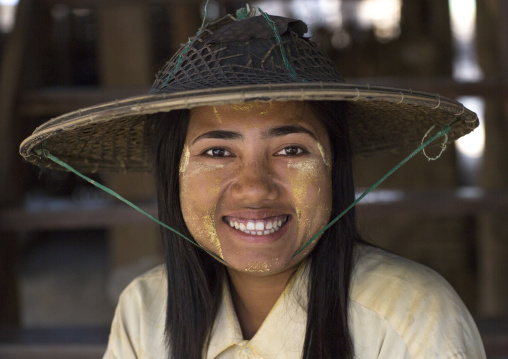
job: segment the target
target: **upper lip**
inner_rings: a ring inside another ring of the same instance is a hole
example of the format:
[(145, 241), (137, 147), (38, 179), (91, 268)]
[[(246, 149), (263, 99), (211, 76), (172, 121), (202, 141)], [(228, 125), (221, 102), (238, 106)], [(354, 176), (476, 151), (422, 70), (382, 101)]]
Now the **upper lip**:
[(255, 219), (251, 218), (234, 217), (228, 216), (224, 216), (223, 219), (226, 222), (239, 222), (243, 223), (252, 222), (266, 222), (281, 221), (286, 222), (286, 220), (290, 218), (290, 215), (279, 215), (277, 216), (273, 216)]
[(223, 219), (230, 218), (245, 220), (257, 220), (268, 219), (273, 217), (282, 216), (290, 216), (290, 213), (277, 210), (272, 210), (268, 209), (256, 210), (251, 209), (247, 210), (233, 211), (227, 213), (227, 214), (222, 216)]

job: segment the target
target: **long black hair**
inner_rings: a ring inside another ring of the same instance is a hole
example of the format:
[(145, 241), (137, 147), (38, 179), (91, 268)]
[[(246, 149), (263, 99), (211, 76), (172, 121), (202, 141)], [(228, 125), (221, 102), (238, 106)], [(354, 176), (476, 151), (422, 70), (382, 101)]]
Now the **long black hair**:
[[(222, 298), (222, 287), (225, 270), (223, 265), (199, 248), (161, 226), (161, 233), (168, 281), (166, 324), (166, 339), (171, 357), (196, 359), (205, 357), (212, 327)], [(353, 358), (353, 347), (349, 331), (348, 315), (349, 290), (353, 263), (353, 244), (358, 238), (353, 208), (333, 226), (325, 232), (309, 256), (310, 262), (309, 300), (303, 358)], [(165, 223), (191, 238), (182, 216), (179, 194), (179, 166), (189, 121), (189, 110), (179, 110), (168, 113), (161, 113), (147, 123), (146, 130), (147, 143), (151, 146), (158, 201), (159, 219)], [(331, 218), (335, 217), (354, 200), (354, 188), (352, 176), (352, 154), (346, 118), (346, 104), (334, 102), (311, 102), (311, 107), (328, 131), (332, 150), (332, 172), (333, 200)]]

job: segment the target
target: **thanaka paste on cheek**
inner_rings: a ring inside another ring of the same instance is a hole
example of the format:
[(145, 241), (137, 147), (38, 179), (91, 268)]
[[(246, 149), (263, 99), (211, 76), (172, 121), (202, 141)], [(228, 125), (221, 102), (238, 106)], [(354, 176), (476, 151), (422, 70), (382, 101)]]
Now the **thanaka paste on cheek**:
[[(218, 254), (220, 258), (223, 258), (223, 255), (220, 241), (217, 232), (215, 223), (216, 205), (214, 205), (207, 214), (202, 218), (203, 220), (204, 233), (207, 238), (209, 242), (215, 250), (216, 254)], [(219, 193), (220, 189), (220, 181), (217, 179), (214, 187), (209, 189), (209, 193), (210, 197), (214, 198), (218, 198)]]
[(220, 242), (215, 228), (214, 219), (213, 215), (207, 214), (202, 216), (196, 215), (186, 215), (185, 217), (186, 223), (197, 223), (197, 225), (194, 225), (190, 231), (197, 243), (221, 258), (223, 258)]
[[(291, 188), (293, 193), (295, 209), (297, 216), (297, 225), (304, 241), (310, 238), (311, 234), (312, 222), (310, 214), (316, 212), (315, 206), (309, 206), (308, 203), (315, 203), (315, 202), (307, 200), (308, 190), (316, 187), (320, 180), (320, 176), (323, 175), (323, 166), (321, 161), (314, 159), (307, 159), (309, 160), (288, 163), (288, 171)], [(316, 196), (321, 195), (321, 188), (318, 186)]]
[[(220, 241), (217, 232), (215, 224), (215, 220), (216, 204), (207, 211), (198, 203), (192, 203), (190, 207), (184, 213), (184, 219), (191, 233), (199, 244), (210, 250), (221, 258), (223, 257)], [(181, 203), (184, 203), (183, 198), (191, 198), (189, 191), (192, 191), (192, 188), (188, 188), (189, 179), (204, 178), (199, 175), (204, 173), (223, 169), (223, 164), (213, 164), (215, 165), (194, 163), (190, 166), (188, 158), (185, 162), (185, 157), (191, 155), (186, 155), (185, 149), (182, 157), (180, 169), (181, 174), (180, 189)], [(210, 199), (218, 198), (220, 187), (220, 179), (216, 178), (213, 187), (209, 188), (207, 193)], [(187, 163), (183, 167), (182, 163)]]
[(223, 255), (221, 246), (219, 238), (216, 230), (215, 221), (215, 211), (216, 207), (214, 206), (213, 210), (202, 218), (202, 224), (203, 228), (202, 231), (204, 236), (208, 238), (208, 242), (210, 243), (213, 248), (213, 250), (219, 257), (223, 259)]

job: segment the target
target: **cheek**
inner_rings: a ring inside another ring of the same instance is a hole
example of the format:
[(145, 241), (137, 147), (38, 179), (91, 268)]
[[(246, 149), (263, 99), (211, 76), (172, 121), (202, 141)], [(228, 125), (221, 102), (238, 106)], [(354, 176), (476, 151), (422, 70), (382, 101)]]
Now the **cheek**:
[(331, 181), (331, 174), (329, 166), (325, 165), (322, 160), (310, 159), (305, 161), (288, 164), (288, 176), (290, 184), (297, 216), (298, 225), (305, 241), (328, 223), (331, 210), (331, 200), (332, 196)]
[(183, 217), (188, 228), (194, 239), (201, 245), (210, 251), (222, 258), (222, 252), (215, 225), (215, 216), (216, 208), (219, 198), (220, 186), (221, 180), (219, 176), (221, 168), (199, 165), (190, 163), (186, 166), (185, 171), (180, 172), (180, 200)]

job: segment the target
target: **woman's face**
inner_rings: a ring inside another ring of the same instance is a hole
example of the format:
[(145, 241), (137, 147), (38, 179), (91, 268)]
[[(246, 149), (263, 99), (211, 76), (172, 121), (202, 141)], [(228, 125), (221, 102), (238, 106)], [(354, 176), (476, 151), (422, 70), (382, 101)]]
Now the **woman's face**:
[(311, 252), (316, 240), (297, 256), (293, 256), (309, 239), (329, 222), (332, 194), (330, 161), (331, 151), (326, 130), (305, 102), (271, 102), (220, 106), (208, 106), (191, 109), (190, 120), (180, 165), (180, 198), (184, 220), (193, 237), (200, 245), (225, 260), (231, 269), (263, 275), (276, 274), (294, 267)]

